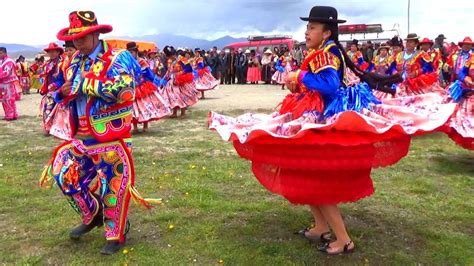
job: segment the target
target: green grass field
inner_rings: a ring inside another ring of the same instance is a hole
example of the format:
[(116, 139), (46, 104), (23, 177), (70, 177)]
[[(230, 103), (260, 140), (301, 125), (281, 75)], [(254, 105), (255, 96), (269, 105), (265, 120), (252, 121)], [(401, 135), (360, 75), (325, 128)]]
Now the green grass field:
[[(128, 239), (126, 251), (109, 257), (101, 256), (98, 252), (105, 242), (102, 229), (95, 230), (78, 242), (69, 241), (68, 231), (81, 221), (69, 206), (55, 185), (50, 189), (38, 188), (38, 178), (43, 166), (59, 141), (41, 136), (39, 118), (27, 117), (12, 123), (0, 122), (0, 264), (116, 264), (181, 265), (185, 264), (216, 265), (306, 265), (329, 264), (412, 265), (420, 263), (426, 265), (474, 265), (474, 153), (461, 149), (442, 133), (414, 139), (409, 155), (395, 166), (374, 170), (373, 177), (376, 189), (374, 196), (355, 203), (342, 206), (344, 217), (351, 235), (357, 246), (357, 251), (351, 255), (330, 257), (317, 252), (314, 245), (292, 233), (312, 223), (309, 211), (303, 206), (293, 206), (283, 199), (266, 191), (252, 175), (249, 162), (239, 158), (230, 143), (223, 142), (216, 133), (209, 131), (206, 124), (206, 111), (193, 111), (186, 119), (166, 120), (153, 123), (150, 133), (137, 135), (134, 142), (134, 154), (137, 176), (136, 185), (143, 196), (150, 197), (163, 197), (163, 203), (150, 211), (131, 203), (130, 217), (132, 226)], [(240, 114), (242, 110), (234, 110), (229, 114)]]

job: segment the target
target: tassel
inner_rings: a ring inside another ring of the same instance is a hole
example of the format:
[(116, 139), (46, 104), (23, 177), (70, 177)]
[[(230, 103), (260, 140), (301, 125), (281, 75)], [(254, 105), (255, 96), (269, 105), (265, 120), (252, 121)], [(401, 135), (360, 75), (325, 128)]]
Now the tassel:
[(50, 159), (46, 165), (44, 167), (42, 173), (40, 177), (39, 183), (40, 187), (44, 187), (46, 183), (50, 181), (52, 178), (51, 173), (50, 175), (50, 170), (52, 166), (52, 159)]
[(162, 199), (161, 198), (155, 199), (147, 198), (143, 198), (136, 189), (132, 185), (129, 189), (132, 199), (136, 202), (134, 203), (140, 204), (149, 209), (153, 207), (152, 204), (160, 204), (162, 203)]

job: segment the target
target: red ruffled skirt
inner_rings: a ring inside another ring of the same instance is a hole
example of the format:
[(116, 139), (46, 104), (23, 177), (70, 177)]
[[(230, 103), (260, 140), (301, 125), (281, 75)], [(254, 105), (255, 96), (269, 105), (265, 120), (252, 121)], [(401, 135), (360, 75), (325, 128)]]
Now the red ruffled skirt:
[(173, 84), (173, 80), (169, 80), (164, 89), (166, 94), (166, 98), (168, 98), (169, 104), (170, 109), (179, 108), (185, 108), (193, 105), (198, 102), (199, 94), (198, 90), (197, 90), (195, 82), (191, 80), (190, 82), (183, 83)]
[(303, 204), (316, 205), (352, 202), (371, 195), (374, 191), (370, 175), (372, 168), (386, 166), (394, 164), (404, 157), (408, 152), (411, 136), (434, 131), (446, 123), (454, 111), (455, 104), (443, 104), (443, 97), (433, 93), (428, 95), (407, 97), (404, 101), (410, 101), (410, 106), (402, 106), (394, 99), (391, 104), (372, 105), (372, 110), (363, 109), (360, 113), (352, 111), (346, 111), (324, 119), (320, 114), (318, 102), (312, 111), (301, 113), (294, 100), (299, 97), (302, 103), (308, 105), (306, 97), (317, 97), (313, 95), (301, 97), (297, 94), (289, 95), (284, 101), (281, 110), (291, 110), (285, 113), (275, 113), (270, 115), (250, 113), (234, 118), (212, 112), (209, 115), (209, 127), (214, 130), (226, 141), (232, 141), (236, 150), (240, 156), (251, 161), (253, 172), (261, 184), (270, 191), (281, 195), (294, 204)]
[(199, 91), (206, 91), (216, 89), (219, 84), (219, 81), (215, 79), (209, 71), (203, 70), (199, 70), (198, 73), (198, 77), (195, 81), (196, 89)]
[(261, 80), (261, 72), (259, 68), (257, 67), (249, 67), (247, 71), (247, 82), (257, 82)]
[(172, 112), (169, 106), (169, 102), (163, 98), (159, 92), (157, 86), (148, 81), (143, 83), (136, 87), (135, 92), (135, 99), (133, 103), (133, 121), (136, 122), (141, 123), (160, 119), (167, 116), (171, 115)]

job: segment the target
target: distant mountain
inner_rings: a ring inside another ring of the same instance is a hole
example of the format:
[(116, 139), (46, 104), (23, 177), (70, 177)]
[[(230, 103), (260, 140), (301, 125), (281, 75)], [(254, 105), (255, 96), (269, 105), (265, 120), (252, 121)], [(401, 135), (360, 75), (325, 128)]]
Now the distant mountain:
[(225, 36), (211, 42), (212, 44), (211, 48), (212, 47), (216, 46), (217, 47), (220, 49), (224, 47), (229, 44), (237, 42), (242, 42), (247, 41), (247, 38), (236, 38), (229, 36)]
[[(236, 38), (229, 36), (225, 36), (215, 40), (211, 41), (203, 39), (198, 39), (185, 36), (163, 33), (164, 34), (151, 35), (147, 35), (136, 37), (125, 36), (109, 37), (107, 35), (106, 39), (119, 39), (141, 41), (147, 41), (156, 43), (160, 49), (167, 45), (171, 45), (177, 48), (179, 47), (192, 49), (197, 48), (208, 50), (214, 46), (219, 48), (220, 50), (230, 43), (246, 41), (246, 38)], [(0, 43), (0, 47), (6, 47), (9, 53), (12, 58), (18, 58), (19, 55), (23, 55), (29, 59), (33, 59), (37, 54), (42, 52), (42, 48), (47, 46), (46, 44), (34, 46), (19, 44), (4, 44)], [(58, 45), (62, 45), (62, 42), (57, 42)]]
[(226, 45), (235, 42), (245, 41), (247, 38), (234, 38), (230, 36), (225, 36), (215, 40), (211, 41), (200, 39), (193, 38), (181, 35), (177, 35), (165, 33), (161, 34), (153, 35), (147, 35), (135, 37), (125, 36), (110, 37), (109, 39), (120, 39), (140, 41), (147, 41), (157, 43), (158, 47), (162, 48), (167, 45), (171, 45), (176, 48), (180, 47), (187, 48), (199, 48), (207, 50), (215, 46), (221, 49)]
[(14, 44), (0, 43), (0, 47), (6, 47), (8, 53), (12, 53), (22, 51), (38, 51), (41, 50), (36, 47), (27, 45), (19, 44)]

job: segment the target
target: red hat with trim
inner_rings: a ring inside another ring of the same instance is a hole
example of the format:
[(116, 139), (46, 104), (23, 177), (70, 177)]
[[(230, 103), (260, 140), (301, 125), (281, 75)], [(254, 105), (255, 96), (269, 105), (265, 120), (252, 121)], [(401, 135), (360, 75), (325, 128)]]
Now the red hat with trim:
[(459, 42), (458, 45), (461, 46), (465, 44), (467, 44), (474, 45), (474, 43), (470, 37), (466, 37), (462, 40), (464, 41)]
[(63, 53), (63, 48), (55, 43), (50, 43), (47, 48), (42, 49), (46, 52), (52, 51), (56, 50), (60, 52), (58, 53)]
[(428, 44), (433, 45), (434, 43), (433, 41), (427, 38), (424, 38), (422, 41), (421, 40), (419, 44), (421, 45), (424, 44)]
[(111, 32), (113, 28), (111, 25), (102, 25), (98, 24), (97, 19), (93, 11), (74, 11), (69, 14), (69, 20), (70, 24), (68, 28), (64, 28), (58, 32), (57, 37), (59, 40), (66, 41), (75, 40), (83, 37), (89, 34), (96, 32), (102, 33), (102, 34)]
[(147, 51), (147, 55), (156, 54), (158, 53), (157, 49), (153, 48), (154, 49), (149, 49), (151, 50)]

